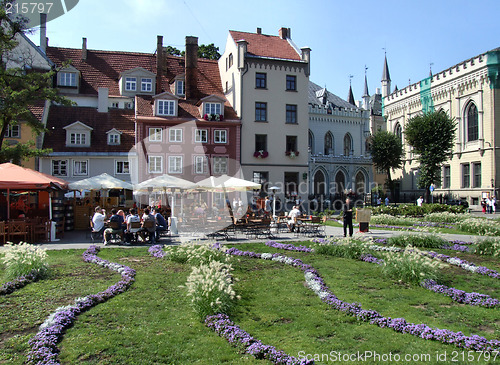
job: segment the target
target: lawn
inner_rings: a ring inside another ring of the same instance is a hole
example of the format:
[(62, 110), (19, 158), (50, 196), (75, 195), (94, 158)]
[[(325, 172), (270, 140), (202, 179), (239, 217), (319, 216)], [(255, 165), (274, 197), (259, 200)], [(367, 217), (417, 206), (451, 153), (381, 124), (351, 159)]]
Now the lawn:
[[(239, 352), (225, 340), (203, 324), (191, 308), (184, 285), (191, 266), (149, 256), (146, 248), (104, 249), (98, 254), (100, 258), (136, 269), (136, 280), (127, 291), (79, 315), (73, 326), (66, 331), (60, 347), (59, 361), (64, 364), (244, 364), (270, 363)], [(232, 257), (233, 276), (238, 278), (234, 288), (242, 298), (230, 316), (235, 324), (265, 344), (274, 346), (294, 357), (314, 356), (324, 364), (356, 354), (373, 355), (364, 359), (363, 363), (381, 363), (372, 356), (413, 356), (411, 364), (438, 363), (446, 356), (447, 362), (464, 363), (472, 354), (476, 363), (486, 363), (479, 354), (434, 341), (427, 340), (357, 320), (326, 305), (306, 286), (303, 271), (278, 262), (244, 257)], [(299, 259), (317, 269), (331, 291), (344, 302), (359, 302), (364, 309), (372, 309), (387, 317), (404, 318), (409, 322), (426, 324), (430, 326), (497, 339), (500, 332), (500, 313), (498, 308), (486, 308), (457, 304), (450, 299), (422, 288), (383, 278), (378, 265), (351, 259), (338, 258), (319, 254), (283, 251), (260, 244), (241, 244), (238, 249), (259, 252), (278, 252)], [(28, 340), (36, 334), (39, 325), (58, 307), (73, 304), (74, 299), (102, 291), (120, 280), (120, 274), (82, 260), (82, 250), (48, 251), (51, 270), (48, 278), (30, 284), (0, 298), (0, 363), (23, 364), (29, 351)], [(470, 292), (478, 292), (500, 299), (500, 281), (450, 266), (443, 270), (447, 285)], [(500, 272), (500, 264), (497, 258), (461, 253), (452, 254), (458, 257)], [(435, 250), (449, 255), (449, 251)], [(4, 268), (0, 264), (0, 275)]]

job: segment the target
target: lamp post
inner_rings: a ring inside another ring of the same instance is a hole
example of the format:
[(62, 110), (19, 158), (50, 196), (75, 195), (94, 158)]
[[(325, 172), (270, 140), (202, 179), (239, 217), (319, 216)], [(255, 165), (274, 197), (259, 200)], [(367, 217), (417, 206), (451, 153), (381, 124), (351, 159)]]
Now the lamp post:
[(269, 188), (272, 191), (273, 195), (273, 218), (274, 222), (276, 220), (275, 207), (276, 202), (275, 195), (276, 191), (279, 190), (280, 190), (280, 188), (276, 186), (273, 186)]

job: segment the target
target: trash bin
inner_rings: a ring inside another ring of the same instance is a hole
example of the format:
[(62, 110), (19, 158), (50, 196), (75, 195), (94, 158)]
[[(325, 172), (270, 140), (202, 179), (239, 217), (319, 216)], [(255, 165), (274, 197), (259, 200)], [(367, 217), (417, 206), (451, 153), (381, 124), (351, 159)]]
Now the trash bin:
[(356, 220), (359, 224), (359, 231), (362, 232), (368, 232), (369, 230), (369, 222), (371, 218), (371, 209), (365, 208), (361, 208), (363, 209), (356, 209)]

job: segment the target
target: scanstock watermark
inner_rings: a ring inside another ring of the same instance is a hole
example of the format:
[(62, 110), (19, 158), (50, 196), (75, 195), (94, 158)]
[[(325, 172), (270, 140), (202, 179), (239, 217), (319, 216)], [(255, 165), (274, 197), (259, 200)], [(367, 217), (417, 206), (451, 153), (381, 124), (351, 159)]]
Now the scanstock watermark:
[(4, 9), (7, 14), (14, 19), (17, 18), (23, 18), (27, 20), (26, 28), (32, 28), (41, 25), (41, 18), (40, 14), (46, 14), (46, 20), (47, 22), (55, 19), (65, 14), (73, 9), (79, 2), (79, 0), (54, 0), (44, 1), (22, 0), (12, 0), (4, 3), (5, 9)]

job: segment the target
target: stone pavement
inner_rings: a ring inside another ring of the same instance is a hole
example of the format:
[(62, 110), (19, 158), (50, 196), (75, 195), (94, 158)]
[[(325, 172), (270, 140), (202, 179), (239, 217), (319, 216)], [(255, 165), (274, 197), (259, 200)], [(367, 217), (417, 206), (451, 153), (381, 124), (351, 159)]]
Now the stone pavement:
[[(86, 249), (93, 244), (90, 235), (90, 231), (68, 231), (64, 233), (64, 237), (60, 240), (41, 244), (41, 247), (49, 250), (66, 249)], [(395, 231), (379, 229), (370, 229), (368, 233), (360, 232), (356, 226), (354, 228), (354, 238), (361, 237), (387, 238), (395, 235), (399, 235), (407, 233), (407, 231)], [(158, 244), (165, 245), (174, 245), (193, 240), (209, 240), (201, 235), (179, 234), (178, 235), (166, 236), (162, 237)], [(220, 239), (220, 242), (231, 244), (237, 244), (255, 242), (265, 242), (269, 238), (247, 239), (243, 233), (239, 233), (236, 238), (232, 238), (226, 241)], [(304, 241), (312, 238), (302, 235), (297, 236), (293, 233), (279, 233), (274, 240), (282, 242)], [(468, 242), (472, 242), (476, 240), (478, 236), (469, 235), (447, 234), (438, 234), (450, 241), (455, 240), (460, 240)], [(343, 237), (343, 227), (325, 226), (325, 236)], [(116, 244), (112, 244), (105, 246), (100, 241), (97, 245), (101, 247), (111, 248), (126, 247), (147, 247), (150, 245), (141, 244), (128, 246)], [(0, 251), (5, 247), (6, 246), (0, 246)], [(431, 235), (437, 233), (427, 233)]]

